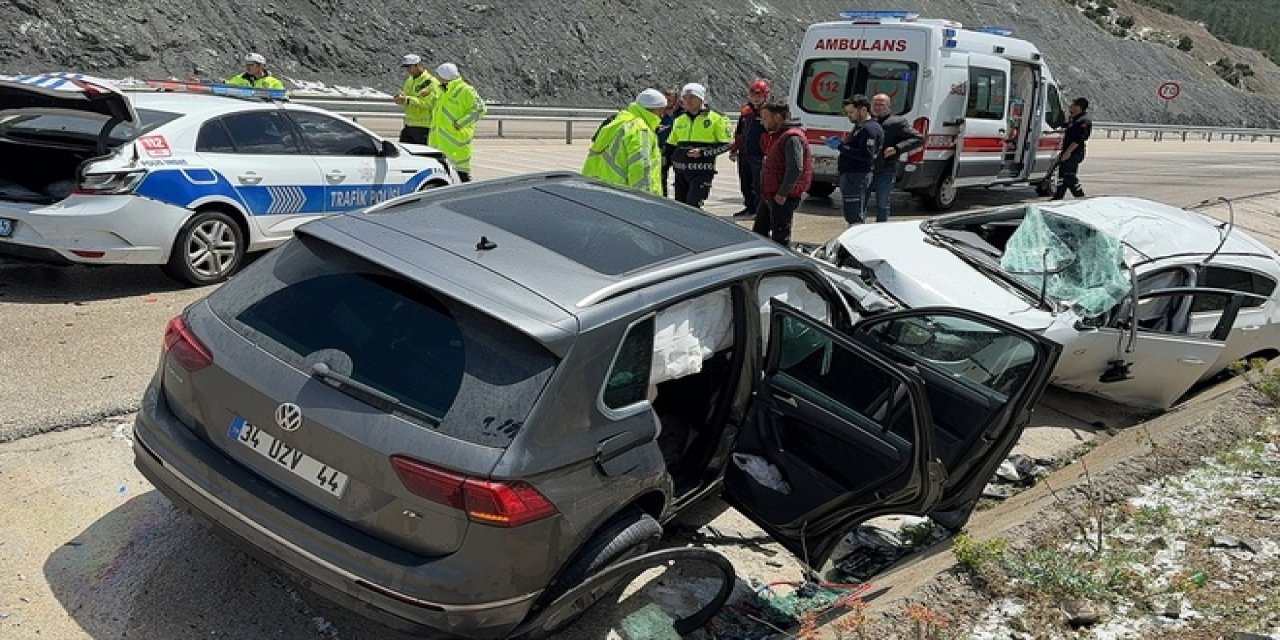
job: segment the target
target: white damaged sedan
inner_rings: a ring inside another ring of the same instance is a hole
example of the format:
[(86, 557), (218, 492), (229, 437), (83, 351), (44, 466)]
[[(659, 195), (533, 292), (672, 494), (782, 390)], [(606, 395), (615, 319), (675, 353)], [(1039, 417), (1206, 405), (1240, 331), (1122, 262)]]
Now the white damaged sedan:
[(1238, 359), (1280, 355), (1280, 301), (1276, 296), (1280, 259), (1274, 251), (1234, 226), (1199, 214), (1139, 198), (1100, 197), (1063, 203), (1012, 206), (950, 215), (927, 220), (853, 226), (814, 254), (857, 275), (867, 284), (905, 307), (944, 305), (977, 310), (1042, 334), (1065, 346), (1050, 383), (1141, 407), (1167, 409), (1197, 383), (1220, 373)]

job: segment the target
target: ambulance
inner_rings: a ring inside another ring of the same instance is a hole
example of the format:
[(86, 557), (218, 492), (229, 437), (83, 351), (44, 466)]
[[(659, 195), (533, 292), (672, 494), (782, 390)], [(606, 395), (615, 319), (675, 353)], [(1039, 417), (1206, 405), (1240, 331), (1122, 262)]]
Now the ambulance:
[(843, 101), (855, 95), (889, 94), (894, 113), (905, 116), (924, 137), (927, 144), (901, 161), (896, 188), (920, 196), (929, 210), (947, 210), (954, 205), (958, 188), (1026, 183), (1034, 185), (1042, 196), (1051, 190), (1049, 175), (1063, 136), (1054, 130), (1066, 123), (1061, 96), (1041, 52), (1029, 42), (1011, 37), (1011, 30), (991, 27), (968, 29), (952, 20), (922, 19), (916, 13), (901, 11), (851, 11), (840, 14), (844, 20), (811, 25), (804, 36), (793, 74), (790, 101), (793, 112), (805, 126), (814, 157), (814, 178), (809, 194), (825, 198), (838, 186), (837, 152), (822, 144), (829, 136), (843, 136), (852, 126), (843, 113)]

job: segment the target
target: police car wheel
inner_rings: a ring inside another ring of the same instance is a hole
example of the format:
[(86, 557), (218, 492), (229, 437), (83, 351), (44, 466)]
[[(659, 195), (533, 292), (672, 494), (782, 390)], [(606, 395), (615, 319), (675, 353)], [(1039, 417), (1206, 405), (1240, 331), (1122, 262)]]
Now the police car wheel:
[(229, 215), (217, 210), (205, 210), (196, 213), (182, 228), (175, 241), (169, 260), (164, 269), (167, 274), (180, 281), (197, 285), (213, 284), (227, 280), (241, 265), (245, 251), (245, 239), (240, 227)]

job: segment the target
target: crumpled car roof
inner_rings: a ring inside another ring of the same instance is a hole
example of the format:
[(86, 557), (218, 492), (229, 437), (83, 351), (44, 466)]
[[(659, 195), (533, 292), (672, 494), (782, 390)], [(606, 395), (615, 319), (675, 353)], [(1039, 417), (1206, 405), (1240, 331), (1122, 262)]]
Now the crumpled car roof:
[[(1197, 213), (1144, 199), (1124, 197), (1099, 197), (1066, 203), (1047, 203), (1039, 206), (1043, 210), (1073, 218), (1121, 239), (1132, 251), (1136, 251), (1147, 257), (1184, 253), (1212, 253), (1217, 247), (1221, 237), (1218, 227), (1222, 223)], [(1224, 253), (1259, 253), (1274, 256), (1274, 251), (1243, 233), (1231, 233), (1220, 251)]]

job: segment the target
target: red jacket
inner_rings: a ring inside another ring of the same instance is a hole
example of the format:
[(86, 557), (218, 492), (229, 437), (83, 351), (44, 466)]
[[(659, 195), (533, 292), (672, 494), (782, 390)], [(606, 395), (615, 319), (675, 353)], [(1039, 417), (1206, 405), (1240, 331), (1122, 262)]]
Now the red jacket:
[(762, 171), (761, 196), (770, 200), (777, 194), (786, 173), (787, 161), (784, 144), (789, 136), (798, 136), (800, 141), (803, 154), (800, 175), (788, 193), (787, 198), (800, 198), (812, 183), (813, 166), (810, 148), (803, 130), (797, 126), (798, 123), (789, 123), (789, 127), (777, 133), (766, 133), (762, 141), (765, 154)]

